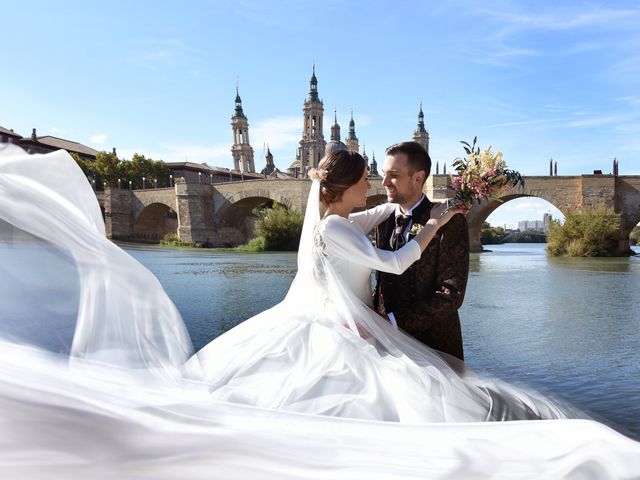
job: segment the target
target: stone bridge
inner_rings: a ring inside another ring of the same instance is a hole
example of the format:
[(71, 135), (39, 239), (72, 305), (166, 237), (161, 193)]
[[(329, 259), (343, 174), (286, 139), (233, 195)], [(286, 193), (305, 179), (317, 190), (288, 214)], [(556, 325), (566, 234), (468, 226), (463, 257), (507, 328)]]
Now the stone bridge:
[[(254, 208), (278, 202), (294, 210), (304, 213), (310, 185), (309, 180), (256, 180), (215, 184), (193, 184), (178, 180), (173, 188), (137, 190), (107, 189), (99, 198), (104, 212), (108, 237), (116, 239), (157, 242), (167, 233), (176, 233), (181, 240), (213, 246), (232, 246), (245, 243), (255, 235), (255, 218), (251, 213)], [(621, 250), (628, 249), (630, 232), (640, 220), (640, 176), (581, 175), (577, 176), (533, 176), (525, 178), (525, 188), (506, 190), (499, 202), (495, 200), (474, 206), (468, 215), (470, 239), (472, 251), (481, 251), (480, 227), (497, 207), (513, 199), (523, 197), (537, 197), (545, 199), (564, 213), (604, 203), (621, 216)], [(445, 175), (431, 175), (425, 185), (425, 192), (432, 200), (451, 196), (449, 177)], [(384, 202), (387, 196), (380, 180), (373, 180), (367, 199), (368, 207)]]

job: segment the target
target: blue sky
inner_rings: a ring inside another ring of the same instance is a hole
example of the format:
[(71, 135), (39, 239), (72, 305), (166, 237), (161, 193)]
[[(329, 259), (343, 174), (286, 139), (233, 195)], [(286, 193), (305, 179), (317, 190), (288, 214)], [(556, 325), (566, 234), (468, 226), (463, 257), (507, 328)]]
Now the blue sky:
[[(0, 34), (2, 45), (0, 125), (27, 136), (35, 126), (39, 135), (51, 134), (109, 151), (113, 147), (126, 159), (136, 152), (167, 161), (192, 161), (230, 167), (231, 123), (237, 79), (259, 170), (264, 167), (264, 145), (268, 142), (278, 167), (285, 170), (293, 159), (302, 128), (302, 106), (309, 89), (310, 68), (315, 61), (319, 92), (325, 106), (325, 138), (336, 108), (344, 139), (352, 108), (360, 144), (382, 164), (385, 146), (410, 137), (416, 125), (419, 102), (423, 102), (433, 161), (449, 163), (462, 152), (459, 141), (477, 135), (482, 146), (490, 145), (503, 152), (509, 166), (527, 175), (547, 175), (550, 157), (557, 161), (559, 175), (590, 173), (596, 168), (610, 173), (614, 156), (620, 161), (620, 174), (640, 174), (640, 4), (636, 1), (381, 1), (176, 1), (90, 2), (55, 1), (2, 2), (3, 24)], [(491, 224), (515, 226), (518, 220), (541, 219), (544, 212), (559, 212), (542, 200), (522, 199), (501, 206), (490, 218)]]

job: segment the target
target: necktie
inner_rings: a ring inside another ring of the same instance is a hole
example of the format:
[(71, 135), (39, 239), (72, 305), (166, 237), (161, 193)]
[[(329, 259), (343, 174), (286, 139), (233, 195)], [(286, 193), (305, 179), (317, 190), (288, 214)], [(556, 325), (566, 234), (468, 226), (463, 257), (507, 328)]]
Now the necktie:
[(393, 250), (397, 250), (404, 246), (406, 242), (404, 235), (404, 231), (411, 219), (411, 215), (397, 215), (395, 218), (395, 227), (390, 240), (390, 245)]

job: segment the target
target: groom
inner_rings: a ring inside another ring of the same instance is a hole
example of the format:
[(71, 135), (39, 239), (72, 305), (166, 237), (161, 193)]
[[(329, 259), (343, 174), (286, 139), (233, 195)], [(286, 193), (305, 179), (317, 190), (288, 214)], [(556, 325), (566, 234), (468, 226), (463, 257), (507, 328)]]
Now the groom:
[[(458, 309), (463, 302), (469, 269), (469, 248), (468, 229), (465, 216), (461, 214), (453, 217), (436, 235), (424, 251), (420, 259), (400, 275), (378, 272), (374, 301), (375, 307), (380, 314), (387, 317), (391, 323), (430, 347), (463, 360), (463, 346)], [(377, 227), (376, 240), (378, 248), (396, 251), (412, 238), (418, 229), (428, 221), (433, 204), (423, 193), (424, 184), (430, 173), (431, 161), (427, 151), (417, 142), (403, 142), (389, 147), (386, 151), (382, 184), (386, 189), (388, 201), (399, 204), (395, 213)]]

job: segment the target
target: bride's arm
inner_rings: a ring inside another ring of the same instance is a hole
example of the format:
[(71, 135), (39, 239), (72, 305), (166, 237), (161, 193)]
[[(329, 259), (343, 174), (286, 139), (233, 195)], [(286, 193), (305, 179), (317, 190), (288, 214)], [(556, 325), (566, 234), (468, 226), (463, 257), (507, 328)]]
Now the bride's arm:
[(349, 214), (349, 220), (355, 224), (366, 234), (390, 216), (396, 210), (396, 204), (392, 203), (385, 203), (360, 212)]
[[(438, 229), (450, 219), (453, 213), (449, 213), (430, 220), (418, 234), (402, 248), (396, 251), (391, 251), (375, 248), (367, 237), (345, 219), (337, 216), (330, 217), (322, 223), (320, 232), (329, 254), (349, 262), (365, 266), (380, 271), (396, 274), (401, 274), (412, 264), (420, 258), (422, 251), (429, 243)], [(442, 209), (434, 210), (439, 213)]]

